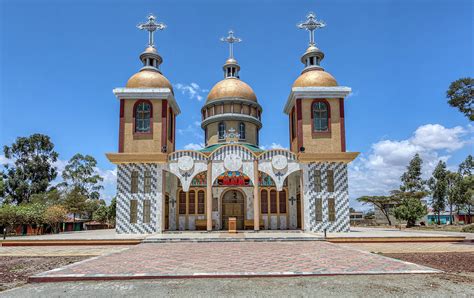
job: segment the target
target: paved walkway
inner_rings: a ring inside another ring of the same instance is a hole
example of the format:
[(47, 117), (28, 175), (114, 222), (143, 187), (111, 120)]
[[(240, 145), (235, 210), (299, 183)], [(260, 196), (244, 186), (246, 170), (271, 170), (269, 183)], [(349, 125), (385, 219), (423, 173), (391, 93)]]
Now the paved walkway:
[(337, 244), (344, 247), (372, 252), (377, 253), (432, 253), (455, 252), (474, 252), (474, 242), (432, 242), (428, 243), (353, 243)]
[(466, 239), (474, 239), (474, 233), (452, 232), (447, 231), (429, 230), (417, 230), (405, 229), (401, 230), (393, 228), (387, 228), (365, 227), (351, 227), (351, 233), (330, 233), (331, 236), (346, 237), (402, 237), (425, 236), (457, 236), (466, 237)]
[(102, 246), (91, 246), (86, 245), (82, 246), (20, 246), (4, 247), (0, 247), (0, 256), (30, 257), (60, 256), (97, 256), (106, 254), (111, 253), (120, 252), (128, 249), (132, 246), (122, 245), (116, 246), (112, 245)]
[(308, 242), (247, 242), (183, 243), (140, 244), (124, 251), (93, 258), (61, 268), (56, 269), (33, 276), (30, 281), (96, 280), (195, 277), (235, 277), (258, 276), (289, 276), (312, 275), (369, 274), (424, 273), (434, 273), (439, 271), (430, 268), (385, 257), (321, 241), (312, 241)]

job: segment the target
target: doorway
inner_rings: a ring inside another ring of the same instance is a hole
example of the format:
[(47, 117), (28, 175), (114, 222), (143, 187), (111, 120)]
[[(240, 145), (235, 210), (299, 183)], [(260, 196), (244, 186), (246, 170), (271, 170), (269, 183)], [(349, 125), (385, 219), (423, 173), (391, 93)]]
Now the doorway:
[(243, 230), (244, 228), (245, 211), (244, 206), (245, 206), (244, 201), (245, 201), (244, 194), (238, 190), (233, 189), (225, 192), (222, 197), (222, 228), (227, 231), (228, 227), (228, 221), (229, 217), (235, 217), (237, 220), (237, 230)]
[(298, 193), (296, 199), (297, 207), (296, 205), (297, 213), (297, 228), (300, 229), (302, 228), (301, 215), (301, 197), (300, 193)]

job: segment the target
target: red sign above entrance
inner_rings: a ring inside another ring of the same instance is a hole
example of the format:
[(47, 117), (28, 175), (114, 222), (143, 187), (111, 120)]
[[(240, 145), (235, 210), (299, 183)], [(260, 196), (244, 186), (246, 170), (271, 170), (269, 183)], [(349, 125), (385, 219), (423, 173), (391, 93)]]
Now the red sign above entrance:
[(249, 177), (240, 172), (237, 172), (229, 171), (224, 173), (217, 178), (217, 185), (222, 186), (250, 186), (252, 185)]

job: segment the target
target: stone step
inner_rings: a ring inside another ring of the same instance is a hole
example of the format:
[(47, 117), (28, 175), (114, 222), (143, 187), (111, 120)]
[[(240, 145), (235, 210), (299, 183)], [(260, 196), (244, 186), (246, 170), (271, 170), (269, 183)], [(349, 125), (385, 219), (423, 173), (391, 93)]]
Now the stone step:
[(290, 237), (286, 238), (282, 237), (270, 237), (248, 238), (229, 237), (217, 238), (154, 238), (150, 237), (143, 240), (142, 243), (166, 243), (189, 242), (198, 243), (221, 242), (273, 242), (296, 241), (325, 241), (325, 239), (321, 237)]

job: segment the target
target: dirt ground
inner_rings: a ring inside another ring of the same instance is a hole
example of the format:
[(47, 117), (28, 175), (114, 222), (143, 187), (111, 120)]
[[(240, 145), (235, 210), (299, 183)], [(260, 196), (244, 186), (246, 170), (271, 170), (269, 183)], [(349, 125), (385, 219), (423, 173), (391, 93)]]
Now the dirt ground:
[(442, 270), (448, 273), (460, 273), (465, 272), (470, 273), (474, 273), (474, 252), (461, 252), (439, 253), (431, 253), (395, 253), (383, 254), (386, 256), (434, 268)]
[(20, 286), (26, 283), (28, 276), (38, 273), (57, 268), (65, 265), (83, 260), (88, 257), (2, 257), (0, 259), (0, 291)]

